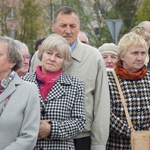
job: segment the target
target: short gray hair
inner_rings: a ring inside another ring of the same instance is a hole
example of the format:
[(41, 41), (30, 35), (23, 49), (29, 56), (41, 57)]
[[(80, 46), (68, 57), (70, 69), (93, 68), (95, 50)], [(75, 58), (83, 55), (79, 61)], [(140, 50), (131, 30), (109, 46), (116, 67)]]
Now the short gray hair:
[(15, 40), (16, 43), (17, 41), (17, 43), (20, 47), (21, 51), (22, 49), (26, 49), (26, 50), (29, 54), (29, 51), (28, 46), (24, 43), (18, 40)]
[(79, 15), (76, 10), (68, 6), (63, 6), (58, 9), (56, 11), (53, 17), (53, 23), (54, 25), (57, 21), (57, 18), (59, 14), (65, 14), (69, 15), (73, 13), (75, 13), (77, 15), (78, 19), (78, 23), (80, 24), (80, 20)]
[(22, 60), (21, 51), (19, 45), (15, 42), (16, 41), (6, 36), (2, 37), (4, 36), (0, 36), (0, 42), (2, 42), (6, 43), (7, 57), (8, 55), (9, 62), (13, 63), (17, 63), (16, 64), (12, 69), (13, 71), (17, 71), (18, 69), (22, 67)]
[(49, 50), (55, 48), (60, 52), (64, 54), (65, 59), (64, 60), (64, 64), (62, 69), (64, 70), (65, 69), (69, 66), (71, 58), (71, 49), (69, 44), (67, 40), (61, 36), (57, 34), (50, 34), (42, 43), (40, 48), (38, 52), (38, 56), (39, 60), (42, 60), (42, 57), (44, 52)]

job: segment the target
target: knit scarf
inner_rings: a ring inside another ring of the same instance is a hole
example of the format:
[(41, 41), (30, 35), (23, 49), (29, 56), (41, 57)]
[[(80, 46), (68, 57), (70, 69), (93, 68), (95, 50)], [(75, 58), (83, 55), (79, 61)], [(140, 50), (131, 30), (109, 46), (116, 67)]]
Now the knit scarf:
[(116, 63), (115, 70), (116, 74), (122, 78), (122, 79), (129, 80), (138, 80), (142, 78), (146, 75), (147, 71), (147, 67), (145, 65), (137, 72), (133, 73), (129, 72), (125, 69), (123, 67), (123, 63), (122, 65), (121, 61), (120, 61)]
[(49, 92), (53, 86), (54, 84), (57, 80), (62, 72), (62, 69), (59, 70), (59, 71), (48, 74), (44, 74), (42, 71), (42, 67), (41, 66), (37, 66), (36, 69), (37, 78), (41, 83), (42, 81), (42, 83), (39, 88), (40, 90), (41, 95), (44, 101), (46, 97)]

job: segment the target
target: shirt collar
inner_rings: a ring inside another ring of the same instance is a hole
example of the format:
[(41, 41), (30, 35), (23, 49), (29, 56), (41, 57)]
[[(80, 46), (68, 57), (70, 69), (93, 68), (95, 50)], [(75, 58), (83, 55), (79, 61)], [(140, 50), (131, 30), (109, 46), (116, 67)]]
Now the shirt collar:
[(75, 47), (77, 42), (75, 41), (71, 46), (71, 51), (73, 51)]

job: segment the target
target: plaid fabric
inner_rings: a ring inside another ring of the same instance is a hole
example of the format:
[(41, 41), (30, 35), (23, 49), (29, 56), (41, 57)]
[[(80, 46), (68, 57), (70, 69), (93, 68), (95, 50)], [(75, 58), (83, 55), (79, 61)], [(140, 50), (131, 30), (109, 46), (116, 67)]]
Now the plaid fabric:
[[(64, 73), (65, 74), (61, 74), (58, 80), (54, 85), (51, 90), (48, 94), (46, 99), (43, 101), (41, 96), (39, 93), (39, 96), (41, 100), (41, 120), (50, 119), (51, 121), (51, 133), (48, 141), (44, 140), (39, 141), (38, 140), (36, 145), (35, 150), (74, 150), (74, 144), (72, 138), (82, 132), (85, 126), (85, 122), (84, 99), (84, 87), (83, 82), (81, 82), (77, 79)], [(23, 80), (33, 82), (38, 86), (35, 73), (31, 74), (27, 74), (27, 75), (23, 77)]]
[[(124, 96), (126, 100), (128, 111), (131, 118), (131, 120), (135, 130), (147, 130), (150, 126), (150, 71), (148, 71), (144, 77), (143, 79), (135, 81), (122, 80), (122, 79), (118, 77)], [(131, 149), (130, 144), (130, 131), (125, 115), (124, 109), (122, 103), (117, 86), (115, 82), (115, 80), (112, 74), (112, 72), (108, 72), (108, 78), (110, 91), (111, 103), (111, 112), (110, 125), (110, 129), (109, 138), (107, 144), (107, 150), (129, 150)]]

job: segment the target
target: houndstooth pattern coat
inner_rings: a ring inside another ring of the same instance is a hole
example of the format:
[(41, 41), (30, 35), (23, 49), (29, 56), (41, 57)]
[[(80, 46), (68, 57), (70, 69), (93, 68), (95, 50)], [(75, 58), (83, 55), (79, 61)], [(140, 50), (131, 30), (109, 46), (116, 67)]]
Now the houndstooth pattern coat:
[[(131, 121), (133, 125), (135, 130), (148, 130), (149, 127), (150, 129), (150, 72), (148, 71), (144, 77), (142, 79), (134, 81), (124, 80), (118, 77), (124, 97), (126, 101), (129, 114), (131, 118)], [(114, 78), (112, 72), (108, 72), (108, 79), (110, 91), (111, 107), (111, 108), (110, 129), (108, 142), (107, 143), (107, 150), (131, 150), (130, 143), (130, 131), (125, 115), (124, 109), (122, 103), (116, 83)]]
[[(64, 73), (62, 73), (57, 81), (54, 85), (44, 101), (43, 101), (40, 93), (39, 92), (39, 96), (41, 104), (41, 120), (46, 120), (50, 119), (51, 120), (50, 125), (51, 123), (51, 133), (49, 137), (48, 136), (49, 140), (43, 140), (37, 141), (36, 145), (35, 150), (74, 150), (74, 144), (72, 139), (73, 137), (78, 135), (84, 128), (86, 123), (84, 105), (84, 87), (83, 82), (82, 82), (77, 79), (76, 78)], [(33, 74), (27, 74), (27, 75), (23, 77), (23, 80), (34, 82), (38, 87), (38, 85), (36, 77), (36, 73), (31, 73)]]

